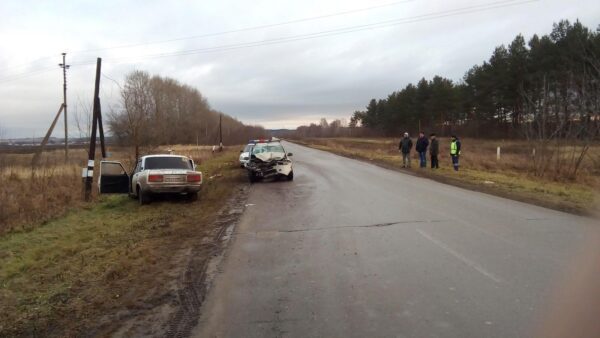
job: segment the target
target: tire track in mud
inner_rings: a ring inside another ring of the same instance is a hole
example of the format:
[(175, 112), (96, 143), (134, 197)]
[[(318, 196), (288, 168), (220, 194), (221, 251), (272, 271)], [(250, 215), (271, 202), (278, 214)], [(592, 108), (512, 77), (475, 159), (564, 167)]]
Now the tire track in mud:
[(221, 255), (230, 237), (227, 233), (231, 233), (244, 210), (244, 206), (249, 192), (249, 186), (243, 188), (228, 201), (217, 217), (212, 235), (193, 247), (188, 263), (180, 278), (180, 287), (177, 292), (177, 298), (178, 302), (176, 311), (169, 319), (166, 324), (167, 328), (165, 336), (177, 338), (189, 336), (193, 328), (197, 325), (202, 304), (205, 299), (210, 282), (207, 271), (211, 262)]

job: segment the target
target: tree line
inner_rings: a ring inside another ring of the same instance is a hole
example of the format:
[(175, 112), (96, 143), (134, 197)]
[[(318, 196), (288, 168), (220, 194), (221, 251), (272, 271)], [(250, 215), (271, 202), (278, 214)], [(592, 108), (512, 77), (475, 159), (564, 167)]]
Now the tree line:
[(522, 138), (527, 140), (528, 153), (533, 173), (537, 176), (552, 175), (557, 178), (575, 178), (585, 158), (598, 162), (589, 149), (600, 140), (600, 25), (594, 32), (577, 21), (573, 23), (564, 20), (554, 24), (551, 33), (543, 36), (534, 35), (526, 42), (522, 34), (517, 35), (508, 46), (501, 45), (495, 48), (489, 59), (470, 68), (459, 82), (436, 75), (430, 80), (422, 79), (416, 84), (408, 84), (402, 89), (389, 94), (386, 99), (371, 99), (365, 110), (353, 112), (348, 127), (332, 127), (325, 122), (298, 127), (293, 136), (301, 137), (372, 136), (400, 136), (405, 130), (414, 135), (418, 131), (433, 132), (443, 136), (454, 134), (470, 137), (503, 138)]
[(234, 118), (211, 108), (207, 100), (197, 89), (181, 83), (174, 79), (155, 75), (151, 76), (148, 72), (137, 70), (126, 75), (121, 91), (120, 107), (109, 114), (108, 119), (108, 124), (114, 137), (119, 143), (134, 146), (138, 155), (140, 146), (152, 146), (168, 144), (219, 144), (219, 120), (222, 119), (222, 132), (224, 145), (242, 144), (253, 138), (266, 134), (264, 128), (259, 126), (248, 126)]
[[(415, 84), (411, 83), (381, 99), (372, 98), (364, 110), (354, 112), (349, 121), (349, 130), (334, 129), (336, 133), (375, 136), (397, 136), (408, 130), (413, 134), (420, 130), (430, 131), (447, 136), (454, 132), (464, 136), (508, 138), (513, 137), (526, 137), (541, 116), (539, 112), (543, 105), (548, 114), (544, 115), (544, 122), (552, 129), (579, 126), (570, 132), (570, 137), (582, 137), (581, 126), (598, 136), (600, 96), (600, 26), (593, 32), (578, 21), (574, 23), (564, 20), (554, 24), (550, 34), (541, 36), (533, 35), (527, 43), (522, 34), (517, 35), (508, 46), (502, 45), (496, 47), (489, 59), (469, 69), (459, 82), (437, 75), (429, 80), (424, 78)], [(298, 127), (298, 134), (331, 136), (332, 130), (320, 124)]]

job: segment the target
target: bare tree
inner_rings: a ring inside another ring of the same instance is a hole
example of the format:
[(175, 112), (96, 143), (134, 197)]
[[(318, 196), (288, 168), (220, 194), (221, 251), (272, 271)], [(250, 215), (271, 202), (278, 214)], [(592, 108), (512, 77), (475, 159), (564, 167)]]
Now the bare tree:
[(151, 115), (155, 110), (155, 104), (151, 89), (150, 77), (148, 73), (143, 71), (134, 71), (126, 76), (125, 83), (121, 93), (122, 111), (109, 113), (109, 125), (113, 134), (118, 137), (126, 138), (131, 145), (135, 148), (135, 157), (138, 158), (140, 154), (140, 146), (145, 144), (148, 140), (148, 135), (147, 123)]
[(89, 139), (91, 134), (92, 120), (92, 104), (82, 102), (78, 95), (77, 102), (74, 109), (73, 114), (76, 126), (79, 134), (79, 138)]
[[(217, 144), (219, 132), (219, 117), (221, 113), (211, 108), (206, 98), (196, 89), (167, 77), (154, 76), (150, 77), (147, 72), (135, 71), (126, 76), (125, 83), (121, 89), (121, 106), (108, 114), (108, 124), (113, 137), (120, 143), (135, 146), (136, 157), (140, 155), (140, 146), (155, 146), (167, 144)], [(224, 143), (229, 145), (238, 144), (266, 135), (264, 128), (257, 126), (247, 126), (233, 117), (223, 114), (222, 120)]]

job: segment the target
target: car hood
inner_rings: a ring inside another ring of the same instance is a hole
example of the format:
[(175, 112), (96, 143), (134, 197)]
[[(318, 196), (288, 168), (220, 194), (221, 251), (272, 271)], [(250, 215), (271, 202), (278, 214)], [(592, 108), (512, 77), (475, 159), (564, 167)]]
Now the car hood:
[(268, 162), (274, 160), (280, 160), (285, 158), (285, 153), (281, 152), (263, 152), (265, 153), (261, 153), (255, 154), (256, 158), (257, 158), (265, 162)]

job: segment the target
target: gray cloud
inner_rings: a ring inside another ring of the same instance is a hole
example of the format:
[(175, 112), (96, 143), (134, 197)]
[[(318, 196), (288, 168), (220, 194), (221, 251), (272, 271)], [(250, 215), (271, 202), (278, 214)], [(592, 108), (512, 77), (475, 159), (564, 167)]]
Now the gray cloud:
[[(594, 30), (600, 21), (596, 0), (571, 1), (547, 0), (463, 15), (332, 36), (256, 47), (164, 58), (144, 58), (140, 56), (280, 38), (487, 3), (492, 1), (468, 1), (418, 0), (368, 11), (275, 27), (216, 36), (125, 48), (116, 48), (90, 52), (83, 51), (218, 32), (385, 4), (393, 1), (274, 1), (170, 2), (168, 6), (162, 1), (47, 2), (9, 1), (0, 3), (0, 12), (9, 13), (0, 24), (0, 123), (10, 137), (40, 135), (44, 133), (61, 101), (60, 51), (67, 50), (72, 68), (69, 72), (69, 105), (72, 112), (89, 103), (93, 88), (94, 66), (80, 63), (93, 63), (97, 55), (103, 57), (103, 73), (121, 83), (126, 72), (137, 69), (175, 78), (200, 90), (214, 107), (250, 124), (262, 124), (270, 128), (289, 127), (317, 120), (322, 116), (330, 118), (348, 118), (353, 111), (364, 107), (372, 97), (382, 97), (424, 77), (429, 78), (437, 74), (459, 81), (469, 67), (488, 58), (495, 45), (508, 44), (518, 32), (528, 37), (535, 33), (546, 34), (559, 19), (579, 20)], [(118, 85), (103, 77), (101, 96), (105, 111), (118, 108)], [(38, 69), (46, 72), (24, 76)]]

